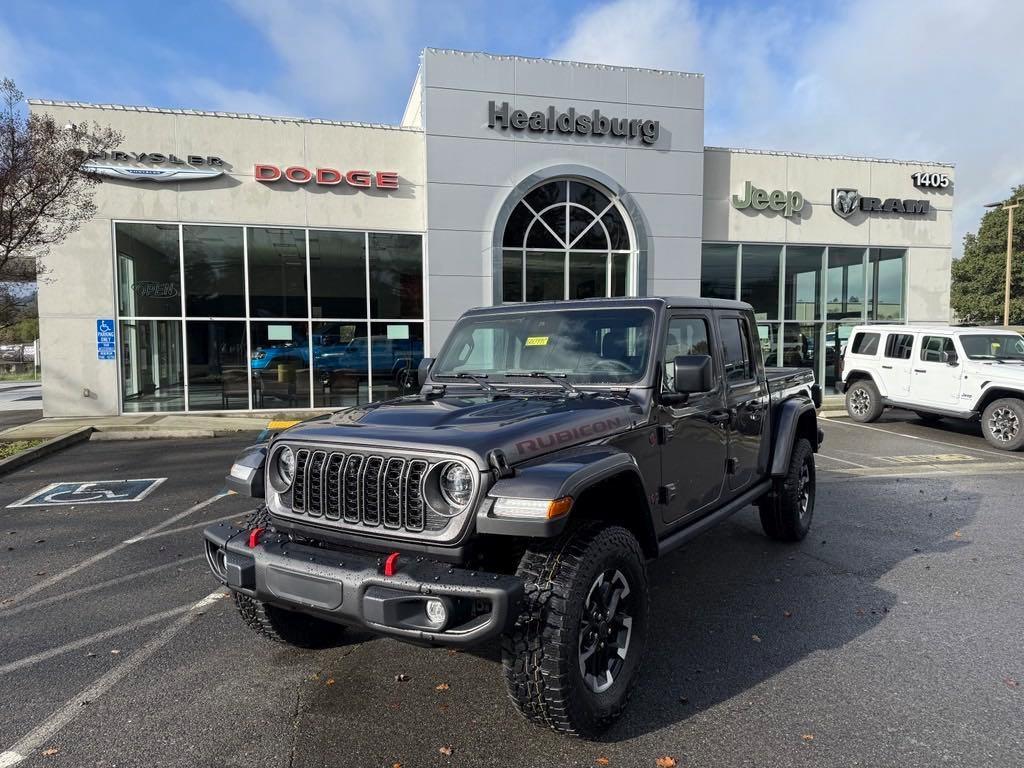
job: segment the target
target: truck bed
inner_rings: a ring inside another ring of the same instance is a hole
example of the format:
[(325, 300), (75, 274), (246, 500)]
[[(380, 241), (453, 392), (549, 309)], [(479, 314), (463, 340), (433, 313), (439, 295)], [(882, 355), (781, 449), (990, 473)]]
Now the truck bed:
[(776, 367), (765, 367), (765, 375), (772, 402), (776, 402), (785, 399), (801, 390), (810, 393), (816, 405), (820, 405), (820, 394), (814, 394), (816, 388), (814, 375), (812, 370), (808, 368)]

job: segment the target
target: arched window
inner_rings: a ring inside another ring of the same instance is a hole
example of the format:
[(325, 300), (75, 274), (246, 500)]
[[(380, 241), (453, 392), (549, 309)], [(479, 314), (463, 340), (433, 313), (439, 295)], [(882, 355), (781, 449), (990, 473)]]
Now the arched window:
[(502, 239), (502, 302), (573, 299), (630, 295), (635, 248), (632, 230), (617, 197), (594, 185), (577, 179), (558, 179), (544, 182), (528, 192), (512, 211), (506, 223)]

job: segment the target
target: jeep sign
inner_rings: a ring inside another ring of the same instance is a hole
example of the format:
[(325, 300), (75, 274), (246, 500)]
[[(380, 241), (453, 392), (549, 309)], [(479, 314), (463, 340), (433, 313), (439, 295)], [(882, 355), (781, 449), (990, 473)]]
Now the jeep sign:
[(732, 206), (740, 210), (751, 208), (758, 211), (767, 209), (781, 213), (785, 217), (798, 216), (804, 205), (804, 197), (800, 192), (777, 190), (769, 191), (753, 186), (748, 180), (745, 184), (743, 195), (732, 195)]

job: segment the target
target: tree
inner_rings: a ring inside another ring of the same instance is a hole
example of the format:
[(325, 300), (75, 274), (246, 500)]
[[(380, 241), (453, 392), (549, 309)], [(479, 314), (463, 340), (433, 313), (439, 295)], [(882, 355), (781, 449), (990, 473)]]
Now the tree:
[(23, 96), (12, 80), (5, 78), (0, 81), (0, 330), (25, 319), (24, 309), (35, 297), (30, 284), (46, 272), (44, 260), (51, 247), (60, 243), (95, 214), (94, 188), (101, 180), (82, 167), (93, 152), (109, 151), (119, 145), (122, 136), (110, 128), (86, 123), (58, 126), (52, 115), (28, 113)]
[[(1006, 246), (1008, 212), (997, 207), (984, 214), (977, 232), (965, 234), (963, 256), (952, 264), (951, 305), (957, 316), (963, 321), (1001, 325), (1003, 321), (1004, 303)], [(1024, 233), (1024, 206), (1015, 210), (1013, 235), (1010, 302), (1010, 325), (1024, 325)], [(1024, 197), (1024, 184), (1014, 190), (1009, 199)]]

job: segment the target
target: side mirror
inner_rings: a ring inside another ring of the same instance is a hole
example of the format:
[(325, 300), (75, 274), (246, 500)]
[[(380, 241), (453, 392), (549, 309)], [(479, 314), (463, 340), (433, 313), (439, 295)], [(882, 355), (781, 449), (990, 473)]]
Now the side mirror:
[(709, 391), (712, 387), (712, 358), (707, 355), (685, 355), (674, 358), (674, 391), (678, 394), (690, 395)]
[(419, 363), (416, 373), (416, 384), (419, 388), (424, 386), (428, 377), (430, 369), (434, 361), (434, 358), (423, 358)]
[(943, 359), (949, 366), (954, 367), (958, 365), (958, 357), (956, 351), (949, 351), (943, 353)]

